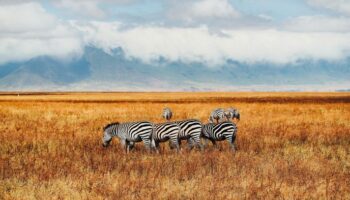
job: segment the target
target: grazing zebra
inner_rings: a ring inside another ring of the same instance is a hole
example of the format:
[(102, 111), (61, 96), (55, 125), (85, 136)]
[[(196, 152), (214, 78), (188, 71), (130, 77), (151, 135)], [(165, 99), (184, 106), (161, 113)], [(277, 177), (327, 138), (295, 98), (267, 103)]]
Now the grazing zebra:
[(127, 153), (134, 147), (134, 143), (143, 141), (144, 145), (147, 149), (148, 150), (150, 150), (151, 146), (151, 137), (153, 129), (151, 122), (142, 121), (140, 122), (118, 123), (119, 122), (109, 124), (104, 127), (103, 130), (104, 132), (102, 141), (104, 148), (108, 146), (112, 139), (112, 137), (117, 136), (121, 141), (122, 146), (126, 149)]
[(234, 152), (235, 148), (234, 143), (236, 138), (237, 128), (235, 124), (231, 122), (222, 122), (217, 124), (211, 123), (210, 123), (203, 125), (202, 130), (202, 137), (205, 141), (206, 146), (209, 139), (215, 147), (216, 145), (217, 147), (216, 142), (217, 141), (227, 140), (229, 143)]
[(165, 120), (169, 121), (172, 117), (172, 112), (170, 108), (164, 108), (163, 110), (163, 114), (162, 115)]
[(187, 119), (189, 120), (185, 120), (174, 122), (178, 124), (180, 128), (179, 136), (179, 143), (181, 143), (181, 140), (187, 140), (188, 142), (189, 148), (191, 149), (193, 148), (193, 144), (198, 147), (198, 148), (203, 149), (200, 138), (201, 134), (202, 125), (200, 121), (195, 119)]
[(178, 135), (179, 137), (180, 128), (177, 123), (171, 122), (164, 122), (166, 123), (155, 124), (153, 125), (152, 140), (152, 147), (155, 148), (156, 151), (159, 152), (159, 143), (161, 142), (165, 142), (169, 140), (170, 140), (171, 146), (171, 148), (175, 147), (177, 150), (178, 152), (179, 150), (179, 142)]
[(228, 108), (225, 112), (225, 116), (227, 119), (227, 121), (230, 121), (236, 118), (238, 120), (240, 120), (240, 114), (238, 110), (239, 109), (234, 108), (230, 107), (232, 108)]
[(214, 121), (215, 119), (217, 124), (218, 123), (223, 120), (224, 120), (225, 116), (225, 110), (221, 108), (216, 108), (218, 109), (213, 110), (210, 115), (209, 120), (210, 123), (214, 123)]

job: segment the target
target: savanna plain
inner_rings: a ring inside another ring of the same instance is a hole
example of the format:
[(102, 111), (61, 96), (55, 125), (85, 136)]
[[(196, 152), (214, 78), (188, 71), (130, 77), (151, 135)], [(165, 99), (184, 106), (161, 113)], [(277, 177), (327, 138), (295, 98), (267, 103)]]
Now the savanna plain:
[[(350, 93), (18, 93), (0, 93), (0, 199), (350, 199)], [(161, 112), (164, 107), (170, 107), (174, 113), (173, 120), (196, 118), (206, 123), (211, 110), (218, 107), (237, 107), (241, 114), (241, 120), (237, 122), (238, 130), (236, 142), (237, 152), (233, 154), (224, 140), (217, 149), (210, 145), (203, 151), (197, 150), (188, 151), (183, 143), (183, 150), (179, 153), (172, 151), (166, 142), (161, 144), (161, 154), (147, 153), (140, 142), (131, 153), (126, 154), (115, 137), (108, 149), (101, 146), (102, 128), (110, 122), (120, 122), (146, 120), (153, 122), (163, 122)]]

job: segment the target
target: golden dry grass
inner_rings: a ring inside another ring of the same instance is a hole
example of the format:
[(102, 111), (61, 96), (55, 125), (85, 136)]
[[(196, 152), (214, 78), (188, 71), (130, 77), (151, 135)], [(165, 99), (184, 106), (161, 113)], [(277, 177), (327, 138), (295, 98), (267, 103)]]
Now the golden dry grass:
[[(34, 94), (0, 93), (0, 199), (196, 199), (350, 199), (350, 93), (345, 93), (114, 93), (38, 93)], [(165, 105), (173, 109), (175, 120), (189, 118), (197, 118), (205, 122), (212, 108), (233, 106), (239, 108), (241, 115), (236, 143), (239, 149), (234, 155), (224, 141), (219, 149), (207, 148), (204, 152), (196, 151), (184, 151), (180, 154), (170, 151), (167, 144), (162, 144), (164, 150), (162, 154), (146, 154), (142, 144), (138, 144), (133, 152), (127, 155), (123, 151), (115, 138), (108, 149), (101, 148), (101, 128), (109, 122), (147, 120), (160, 123), (160, 112)]]

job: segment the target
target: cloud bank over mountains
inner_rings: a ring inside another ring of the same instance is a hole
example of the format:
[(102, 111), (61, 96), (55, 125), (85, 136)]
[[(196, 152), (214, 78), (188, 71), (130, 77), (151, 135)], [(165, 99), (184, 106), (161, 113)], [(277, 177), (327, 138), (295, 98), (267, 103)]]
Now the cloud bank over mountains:
[[(35, 58), (46, 56), (68, 63), (81, 58), (86, 54), (86, 46), (101, 49), (106, 53), (112, 55), (115, 49), (122, 49), (125, 59), (130, 61), (137, 60), (145, 65), (158, 66), (160, 62), (169, 66), (173, 63), (182, 63), (189, 66), (195, 63), (199, 63), (210, 70), (230, 66), (228, 62), (232, 61), (251, 66), (260, 66), (263, 62), (280, 68), (306, 60), (317, 62), (342, 63), (347, 62), (350, 55), (350, 3), (340, 0), (308, 0), (297, 2), (289, 0), (285, 1), (285, 13), (280, 16), (269, 10), (263, 11), (246, 4), (227, 0), (203, 0), (179, 1), (169, 0), (156, 2), (147, 0), (90, 0), (84, 1), (62, 0), (50, 2), (23, 0), (9, 1), (5, 0), (0, 2), (0, 68), (11, 63), (23, 63)], [(303, 6), (305, 11), (298, 13), (288, 9), (288, 4), (295, 6)], [(270, 0), (265, 3), (274, 10), (274, 0)]]
[(209, 68), (206, 63), (193, 62), (169, 61), (164, 59), (160, 59), (149, 64), (139, 59), (127, 57), (122, 48), (113, 49), (108, 53), (101, 49), (92, 46), (84, 48), (84, 55), (69, 61), (64, 61), (47, 56), (36, 57), (28, 61), (5, 64), (0, 67), (0, 90), (70, 90), (81, 90), (136, 91), (208, 91), (215, 90), (219, 91), (246, 90), (324, 90), (346, 90), (349, 84), (350, 70), (348, 66), (350, 57), (342, 62), (303, 60), (288, 64), (252, 63), (252, 64), (229, 60), (219, 66)]
[(0, 63), (4, 63), (14, 61), (24, 61), (38, 56), (45, 55), (52, 56), (64, 59), (67, 59), (73, 56), (77, 56), (81, 55), (83, 45), (78, 32), (77, 32), (67, 23), (58, 19), (53, 15), (45, 11), (45, 10), (39, 3), (25, 3), (16, 5), (18, 4), (0, 5)]
[(203, 62), (207, 63), (211, 66), (219, 65), (229, 59), (237, 60), (243, 62), (259, 62), (286, 63), (293, 62), (300, 59), (319, 59), (334, 60), (347, 58), (350, 48), (350, 33), (346, 33), (312, 32), (313, 33), (280, 31), (275, 29), (259, 30), (223, 30), (219, 33), (211, 33), (207, 27), (185, 28), (143, 27), (138, 27), (122, 30), (119, 24), (101, 23), (96, 22), (87, 24), (81, 26), (75, 25), (83, 33), (85, 42), (101, 48), (107, 51), (114, 48), (121, 47), (125, 50), (127, 56), (138, 58), (149, 63), (161, 57), (163, 57), (171, 61), (198, 62)]

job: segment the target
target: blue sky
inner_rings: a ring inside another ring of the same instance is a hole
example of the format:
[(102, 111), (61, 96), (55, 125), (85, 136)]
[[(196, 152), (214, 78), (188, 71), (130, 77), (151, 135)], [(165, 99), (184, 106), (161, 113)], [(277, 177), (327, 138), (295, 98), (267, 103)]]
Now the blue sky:
[(204, 62), (211, 68), (220, 65), (229, 59), (252, 63), (257, 62), (288, 63), (303, 59), (326, 60), (344, 60), (350, 55), (350, 1), (338, 0), (167, 0), (160, 1), (142, 0), (87, 0), (83, 1), (71, 0), (40, 1), (28, 0), (2, 0), (0, 4), (0, 64), (15, 61), (24, 61), (44, 54), (62, 59), (68, 59), (81, 56), (85, 46), (92, 45), (109, 52), (115, 48), (121, 47), (129, 58), (137, 58), (148, 63), (160, 57), (173, 61)]
[[(336, 15), (337, 13), (331, 10), (320, 7), (313, 6), (305, 0), (230, 0), (229, 2), (240, 12), (246, 15), (256, 16), (263, 15), (269, 16), (278, 21), (282, 21), (292, 17), (315, 15)], [(152, 17), (156, 16), (160, 18), (169, 7), (171, 3), (164, 1), (158, 1), (144, 0), (142, 1), (126, 1), (122, 2), (114, 1), (102, 1), (99, 3), (94, 3), (97, 7), (105, 12), (106, 16), (102, 17), (97, 17), (100, 20), (110, 21), (123, 19), (129, 21), (131, 21), (139, 18), (148, 19), (152, 22)], [(80, 12), (73, 12), (65, 7), (57, 6), (57, 3), (46, 1), (40, 1), (47, 11), (64, 19), (96, 19), (96, 16), (91, 15), (83, 10)], [(187, 1), (179, 1), (181, 4)]]
[[(289, 18), (301, 16), (318, 15), (334, 15), (338, 14), (330, 9), (326, 9), (322, 7), (316, 7), (304, 0), (231, 0), (228, 2), (240, 12), (244, 13), (246, 15), (258, 16), (262, 14), (270, 16), (276, 20), (280, 20), (281, 21)], [(117, 16), (124, 16), (147, 18), (150, 16), (161, 16), (170, 5), (168, 1), (158, 1), (145, 0), (141, 1), (125, 1), (120, 3), (111, 1), (102, 1), (94, 5), (105, 12), (107, 16), (99, 18), (108, 21), (121, 19)], [(94, 15), (89, 16), (89, 13), (79, 12), (69, 12), (69, 9), (60, 7), (56, 3), (47, 1), (41, 1), (43, 5), (49, 12), (66, 19), (82, 19), (82, 17), (86, 19), (94, 19)], [(181, 4), (187, 1), (179, 1)]]
[(313, 7), (309, 6), (304, 0), (261, 0), (256, 1), (252, 0), (241, 0), (237, 1), (231, 1), (234, 6), (238, 9), (247, 14), (254, 15), (264, 14), (272, 17), (276, 20), (284, 20), (287, 18), (295, 17), (305, 15), (310, 15), (321, 14), (323, 13)]

